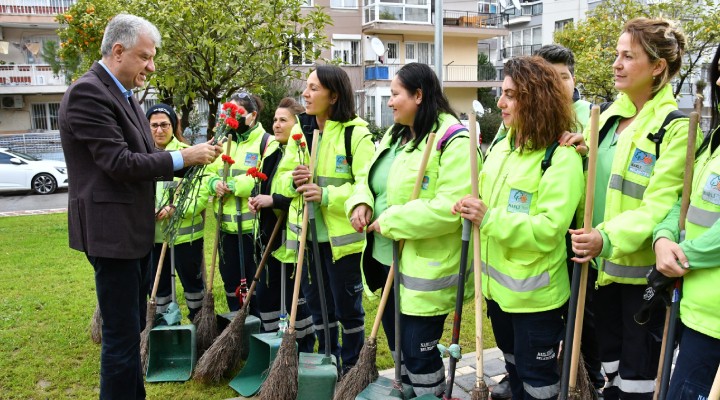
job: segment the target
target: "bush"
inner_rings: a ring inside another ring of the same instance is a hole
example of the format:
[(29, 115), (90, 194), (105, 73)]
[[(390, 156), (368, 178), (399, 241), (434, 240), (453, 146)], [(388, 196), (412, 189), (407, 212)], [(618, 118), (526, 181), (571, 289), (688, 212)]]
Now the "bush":
[(486, 112), (482, 117), (478, 119), (480, 125), (481, 133), (481, 142), (484, 143), (490, 144), (494, 138), (502, 122), (501, 112), (494, 111), (496, 112)]

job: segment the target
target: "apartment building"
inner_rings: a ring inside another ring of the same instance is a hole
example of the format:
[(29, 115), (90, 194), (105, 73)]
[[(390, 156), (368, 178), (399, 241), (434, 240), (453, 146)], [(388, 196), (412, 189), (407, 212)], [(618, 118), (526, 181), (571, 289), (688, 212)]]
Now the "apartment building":
[(76, 1), (72, 0), (0, 0), (0, 134), (58, 131), (57, 112), (61, 98), (67, 87), (63, 78), (54, 76), (49, 65), (44, 58), (43, 47), (47, 41), (59, 41), (56, 32), (58, 24), (54, 19), (55, 15), (68, 9)]

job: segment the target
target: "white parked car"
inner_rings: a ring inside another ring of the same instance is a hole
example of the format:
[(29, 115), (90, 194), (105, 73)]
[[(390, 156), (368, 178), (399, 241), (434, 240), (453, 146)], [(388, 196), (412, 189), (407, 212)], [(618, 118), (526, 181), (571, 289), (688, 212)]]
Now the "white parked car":
[(0, 192), (24, 190), (32, 190), (36, 193), (41, 194), (50, 194), (56, 191), (57, 188), (66, 188), (68, 184), (67, 168), (65, 162), (50, 160), (41, 160), (30, 155), (14, 151), (4, 148), (0, 148)]

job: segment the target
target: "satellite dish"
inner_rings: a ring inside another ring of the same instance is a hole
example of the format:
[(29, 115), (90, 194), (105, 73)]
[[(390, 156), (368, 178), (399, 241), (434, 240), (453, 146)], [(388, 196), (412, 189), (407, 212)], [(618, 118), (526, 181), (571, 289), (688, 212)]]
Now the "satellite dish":
[(370, 44), (372, 49), (375, 53), (378, 56), (382, 56), (385, 52), (385, 47), (381, 40), (376, 37), (375, 37), (371, 39)]
[(475, 112), (479, 117), (484, 115), (485, 111), (484, 108), (481, 103), (477, 100), (473, 100), (472, 105), (473, 109)]
[(499, 5), (504, 9), (508, 8), (507, 7), (507, 2), (504, 0), (498, 0)]
[(516, 10), (520, 10), (521, 8), (519, 0), (512, 0), (512, 3)]

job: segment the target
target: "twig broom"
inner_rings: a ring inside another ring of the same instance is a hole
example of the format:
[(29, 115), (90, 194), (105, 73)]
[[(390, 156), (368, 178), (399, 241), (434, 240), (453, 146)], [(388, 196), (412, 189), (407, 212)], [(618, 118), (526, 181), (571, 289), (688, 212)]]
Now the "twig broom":
[(156, 303), (156, 296), (166, 253), (168, 245), (168, 242), (163, 242), (162, 248), (158, 263), (150, 299), (147, 303), (146, 318), (146, 325), (144, 329), (141, 333), (140, 342), (141, 365), (144, 373), (147, 369), (148, 361), (149, 333), (154, 327), (155, 316), (157, 304)]
[(211, 347), (204, 353), (198, 361), (194, 374), (194, 378), (204, 383), (216, 383), (220, 381), (226, 372), (233, 370), (237, 366), (240, 359), (244, 334), (244, 326), (249, 310), (249, 305), (258, 281), (271, 253), (272, 246), (286, 219), (282, 215), (276, 223), (251, 285), (247, 294), (247, 299), (235, 317), (228, 326), (213, 343)]
[[(309, 211), (310, 204), (306, 202), (304, 207), (299, 240), (298, 255), (290, 317), (287, 330), (284, 334), (275, 359), (271, 367), (267, 378), (261, 388), (258, 399), (263, 400), (296, 399), (298, 391), (298, 373), (299, 363), (296, 345), (296, 334), (295, 327), (305, 249), (308, 229)], [(314, 174), (315, 167), (318, 150), (319, 130), (314, 130), (309, 167), (310, 173)]]

